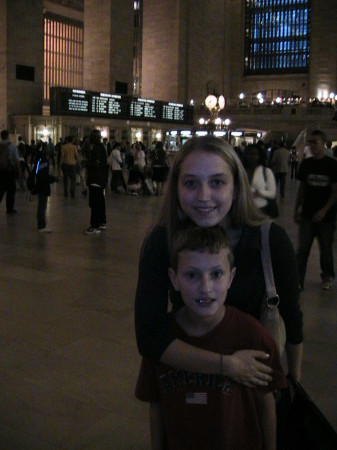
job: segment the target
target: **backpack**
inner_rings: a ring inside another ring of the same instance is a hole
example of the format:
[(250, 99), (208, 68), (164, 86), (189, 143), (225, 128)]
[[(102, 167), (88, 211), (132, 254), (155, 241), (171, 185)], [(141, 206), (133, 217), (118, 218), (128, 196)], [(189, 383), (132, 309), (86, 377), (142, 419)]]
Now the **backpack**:
[(0, 145), (0, 170), (4, 171), (7, 170), (10, 164), (9, 159), (9, 144), (5, 142), (1, 142)]

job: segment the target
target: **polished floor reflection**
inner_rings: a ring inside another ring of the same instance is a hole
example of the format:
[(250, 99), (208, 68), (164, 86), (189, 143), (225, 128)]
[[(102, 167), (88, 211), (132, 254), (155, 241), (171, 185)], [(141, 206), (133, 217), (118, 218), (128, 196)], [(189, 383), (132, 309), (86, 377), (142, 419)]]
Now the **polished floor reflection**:
[[(36, 229), (36, 197), (31, 202), (27, 193), (18, 192), (16, 204), (19, 214), (6, 216), (4, 200), (0, 206), (0, 450), (110, 450), (149, 449), (148, 415), (146, 406), (135, 400), (133, 395), (140, 359), (136, 349), (133, 320), (133, 304), (137, 273), (138, 254), (142, 240), (162, 201), (162, 197), (136, 197), (107, 194), (107, 230), (99, 235), (85, 236), (82, 231), (89, 226), (89, 210), (86, 199), (79, 193), (75, 199), (64, 198), (60, 184), (54, 186), (48, 209), (48, 224), (53, 230), (52, 234), (40, 235)], [(337, 352), (336, 325), (337, 321), (336, 286), (329, 291), (321, 291), (319, 280), (318, 250), (315, 243), (310, 259), (306, 288), (302, 296), (305, 325), (305, 349), (303, 369), (303, 385), (333, 426), (337, 429)], [(296, 228), (292, 221), (295, 182), (288, 181), (286, 200), (280, 206), (281, 216), (279, 221), (287, 230), (295, 245), (296, 239)], [(336, 264), (337, 245), (335, 241), (334, 251)]]

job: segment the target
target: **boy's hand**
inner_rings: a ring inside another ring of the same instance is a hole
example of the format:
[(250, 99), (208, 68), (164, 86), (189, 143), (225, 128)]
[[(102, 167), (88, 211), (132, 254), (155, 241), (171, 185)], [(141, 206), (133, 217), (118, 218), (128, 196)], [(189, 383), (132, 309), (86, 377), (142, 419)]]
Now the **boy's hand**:
[(259, 360), (268, 360), (269, 356), (265, 352), (254, 350), (242, 350), (236, 352), (229, 357), (228, 365), (229, 369), (227, 375), (235, 381), (247, 387), (267, 386), (272, 379), (271, 375), (273, 371), (271, 368)]

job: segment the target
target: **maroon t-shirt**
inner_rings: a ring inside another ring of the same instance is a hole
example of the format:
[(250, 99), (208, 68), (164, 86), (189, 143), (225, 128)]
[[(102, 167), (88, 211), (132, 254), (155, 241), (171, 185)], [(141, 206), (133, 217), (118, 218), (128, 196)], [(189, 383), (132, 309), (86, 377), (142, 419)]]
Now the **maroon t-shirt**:
[(254, 318), (228, 305), (223, 320), (209, 333), (200, 337), (190, 337), (178, 326), (171, 315), (170, 322), (176, 337), (197, 347), (224, 354), (232, 354), (238, 350), (249, 349), (262, 350), (270, 355), (268, 363), (273, 369), (273, 381), (265, 388), (247, 388), (223, 376), (215, 374), (203, 374), (184, 371), (143, 359), (136, 388), (136, 398), (148, 402), (160, 402), (163, 406), (165, 425), (169, 449), (174, 450), (229, 450), (238, 449), (257, 450), (262, 448), (262, 436), (256, 408), (256, 396), (262, 393), (270, 392), (286, 386), (286, 382), (274, 341), (268, 331)]

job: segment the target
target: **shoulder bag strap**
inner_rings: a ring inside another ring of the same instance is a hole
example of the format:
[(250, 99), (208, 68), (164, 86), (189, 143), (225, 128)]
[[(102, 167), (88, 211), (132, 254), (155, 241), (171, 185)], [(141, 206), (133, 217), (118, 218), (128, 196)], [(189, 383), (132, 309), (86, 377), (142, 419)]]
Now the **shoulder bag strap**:
[(269, 234), (270, 228), (272, 221), (268, 221), (260, 226), (261, 234), (261, 256), (266, 287), (267, 293), (267, 303), (269, 306), (269, 301), (272, 301), (272, 305), (276, 303), (278, 306), (279, 300), (275, 286), (272, 265), (270, 250), (269, 239)]

